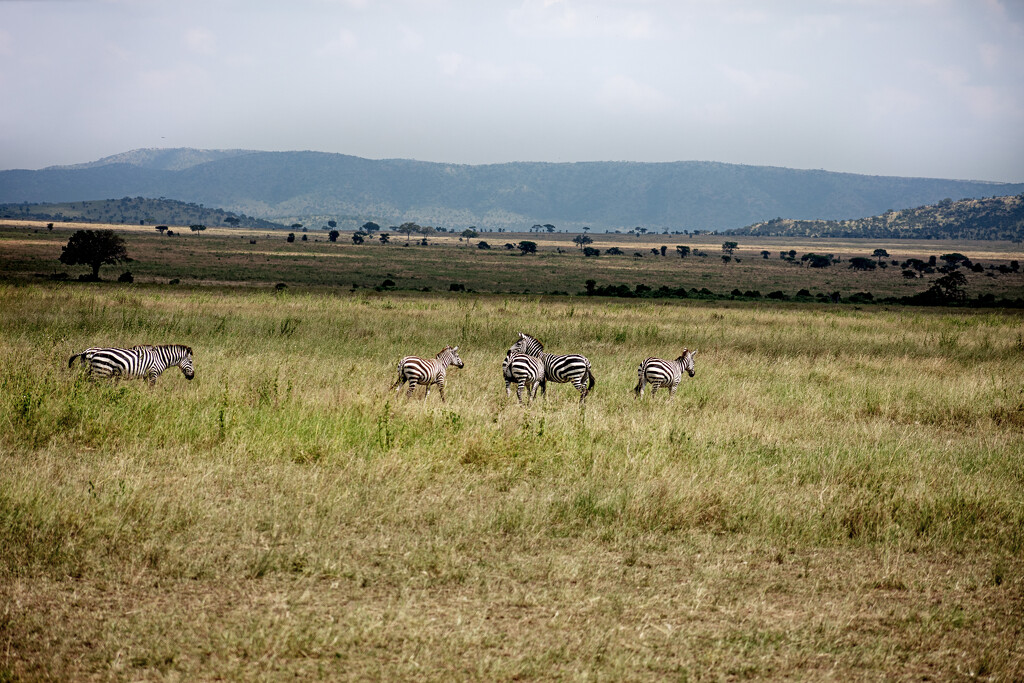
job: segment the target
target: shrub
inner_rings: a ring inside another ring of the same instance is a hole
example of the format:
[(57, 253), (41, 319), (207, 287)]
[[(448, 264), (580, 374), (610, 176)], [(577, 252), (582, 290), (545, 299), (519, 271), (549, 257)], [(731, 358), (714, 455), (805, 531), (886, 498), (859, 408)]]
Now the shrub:
[(867, 271), (876, 269), (877, 265), (875, 261), (869, 258), (863, 257), (855, 257), (850, 260), (850, 268)]
[(478, 249), (485, 250), (490, 250), (491, 246), (485, 241), (480, 241), (477, 245)]
[(608, 255), (622, 255), (623, 251), (617, 247), (608, 248), (605, 253)]
[(596, 257), (600, 255), (600, 250), (592, 247), (584, 247), (583, 252), (585, 257)]
[(465, 289), (465, 285), (460, 283), (451, 283), (449, 287), (449, 291), (454, 292), (466, 291)]
[(125, 283), (134, 283), (134, 277), (130, 271), (124, 271), (118, 278), (118, 282)]
[(780, 300), (784, 300), (788, 298), (782, 291), (777, 290), (766, 294), (767, 298), (771, 299)]

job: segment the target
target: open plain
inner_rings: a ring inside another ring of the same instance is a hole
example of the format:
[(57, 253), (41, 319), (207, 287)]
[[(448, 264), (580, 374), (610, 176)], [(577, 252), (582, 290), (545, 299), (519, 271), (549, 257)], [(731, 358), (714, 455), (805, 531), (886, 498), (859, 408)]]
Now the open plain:
[[(778, 260), (779, 245), (747, 245), (740, 264), (661, 257), (591, 259), (544, 250), (530, 267), (530, 256), (462, 247), (304, 243), (230, 233), (130, 239), (128, 266), (103, 266), (106, 280), (129, 267), (137, 284), (48, 282), (67, 232), (10, 226), (2, 233), (0, 369), (0, 680), (109, 679), (719, 680), (740, 678), (1018, 680), (1024, 676), (1024, 328), (1017, 311), (779, 302), (618, 299), (540, 294), (583, 289), (583, 276), (678, 286), (729, 289), (795, 289), (798, 276), (814, 291), (903, 291), (911, 284), (896, 273), (814, 272)], [(585, 353), (598, 383), (582, 409), (570, 386), (550, 384), (546, 398), (524, 408), (504, 396), (500, 360), (520, 329), (536, 336), (552, 351)], [(195, 348), (196, 379), (188, 383), (173, 367), (150, 390), (143, 382), (99, 383), (66, 366), (68, 357), (88, 346), (183, 342)], [(456, 343), (466, 368), (449, 372), (449, 402), (389, 394), (399, 356), (432, 354)], [(646, 356), (675, 357), (683, 346), (699, 350), (695, 378), (684, 378), (674, 401), (665, 392), (635, 400), (636, 368)], [(1020, 275), (971, 276), (970, 285), (1020, 297)], [(767, 271), (752, 270), (760, 247), (774, 252)], [(444, 293), (449, 280), (491, 294)], [(1007, 262), (1013, 247), (995, 245), (987, 258)], [(373, 291), (390, 272), (403, 291)], [(879, 245), (853, 244), (845, 257)], [(942, 253), (929, 243), (913, 254)]]

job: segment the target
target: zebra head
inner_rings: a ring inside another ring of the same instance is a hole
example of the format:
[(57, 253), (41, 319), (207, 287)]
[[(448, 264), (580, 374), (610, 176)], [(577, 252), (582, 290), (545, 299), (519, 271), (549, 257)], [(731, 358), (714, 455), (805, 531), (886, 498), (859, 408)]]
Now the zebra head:
[(512, 355), (516, 353), (522, 353), (528, 355), (537, 356), (543, 352), (543, 344), (533, 337), (529, 335), (519, 332), (519, 338), (509, 349), (508, 354)]
[(464, 364), (458, 354), (458, 346), (453, 347), (448, 346), (437, 354), (436, 358), (446, 363), (446, 365), (453, 365), (458, 368), (463, 368)]
[(685, 348), (684, 349), (682, 355), (676, 359), (676, 362), (680, 363), (683, 370), (687, 372), (690, 377), (695, 377), (694, 357), (697, 353), (696, 349), (692, 352)]
[(183, 353), (181, 360), (177, 364), (181, 370), (186, 379), (191, 381), (195, 375), (192, 357), (192, 351), (191, 347), (186, 346), (182, 347)]

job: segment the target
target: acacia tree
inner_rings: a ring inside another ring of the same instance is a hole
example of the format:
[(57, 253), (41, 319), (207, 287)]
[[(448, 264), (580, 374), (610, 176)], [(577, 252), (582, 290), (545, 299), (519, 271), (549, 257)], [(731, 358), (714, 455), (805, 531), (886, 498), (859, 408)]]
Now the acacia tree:
[(738, 243), (734, 241), (725, 241), (722, 245), (722, 252), (731, 256), (736, 248), (738, 247)]
[(67, 265), (87, 265), (92, 267), (92, 279), (97, 280), (100, 267), (105, 264), (115, 264), (128, 259), (125, 243), (123, 239), (110, 230), (95, 231), (91, 230), (79, 230), (74, 233), (63, 248), (58, 261)]
[(523, 255), (536, 253), (537, 249), (536, 243), (532, 241), (520, 241), (516, 246), (518, 247)]
[(337, 230), (333, 229), (328, 233), (328, 238), (330, 242), (336, 242), (341, 233)]
[(405, 222), (398, 228), (398, 232), (405, 234), (407, 239), (406, 245), (408, 245), (410, 236), (414, 232), (420, 232), (421, 229), (419, 225), (414, 222)]
[(581, 250), (583, 250), (585, 246), (593, 242), (592, 238), (586, 235), (578, 235), (573, 238), (573, 242), (578, 245)]
[(478, 233), (475, 228), (475, 226), (471, 226), (463, 231), (460, 235), (467, 240), (467, 244), (472, 238), (478, 237)]

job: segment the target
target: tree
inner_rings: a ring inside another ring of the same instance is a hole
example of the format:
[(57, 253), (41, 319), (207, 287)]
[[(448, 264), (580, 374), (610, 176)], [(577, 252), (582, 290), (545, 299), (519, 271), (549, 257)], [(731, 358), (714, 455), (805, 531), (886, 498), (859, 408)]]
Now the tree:
[(228, 216), (223, 219), (223, 222), (233, 227), (237, 227), (240, 223), (240, 219), (234, 216)]
[(680, 258), (684, 258), (690, 254), (691, 250), (689, 246), (676, 246), (676, 250), (679, 254)]
[(356, 231), (358, 232), (353, 233), (352, 238), (353, 244), (358, 245), (363, 244), (364, 240), (367, 234), (360, 231)]
[(878, 248), (873, 251), (873, 256), (877, 258), (887, 258), (889, 255), (887, 251), (883, 248)]
[(530, 254), (535, 254), (537, 250), (537, 246), (535, 242), (531, 241), (520, 241), (517, 246), (520, 250), (523, 255)]
[(485, 241), (481, 241), (477, 244), (478, 248), (483, 250), (487, 250), (491, 249), (490, 245)]
[(583, 249), (583, 253), (585, 257), (596, 257), (600, 255), (600, 250), (589, 246)]
[(762, 250), (761, 253), (762, 257), (767, 260), (770, 256), (770, 252), (766, 250)]
[(300, 223), (296, 223), (293, 223), (290, 227), (294, 229), (300, 229), (304, 226)]
[(966, 293), (963, 289), (967, 282), (965, 276), (959, 271), (954, 271), (937, 279), (931, 286), (931, 291), (939, 296), (943, 300), (949, 302), (960, 302), (966, 299)]
[(155, 225), (155, 230), (159, 232), (162, 236), (168, 228), (168, 226), (164, 225), (157, 225), (156, 227)]
[(722, 245), (722, 250), (724, 254), (732, 255), (734, 251), (738, 247), (738, 243), (734, 241), (725, 241)]
[(583, 250), (585, 246), (593, 242), (592, 238), (586, 235), (577, 235), (573, 240), (574, 243), (578, 245), (581, 250)]
[(380, 241), (382, 245), (388, 244), (389, 242), (390, 237), (389, 233), (380, 233), (379, 238)]
[(329, 219), (327, 223), (328, 227), (329, 227), (333, 229), (337, 227), (337, 221), (332, 219), (330, 221)]
[(92, 279), (97, 281), (100, 267), (105, 264), (114, 264), (128, 260), (125, 243), (123, 239), (110, 230), (95, 231), (91, 230), (79, 230), (74, 233), (63, 248), (58, 261), (67, 265), (87, 265), (92, 267)]
[(286, 239), (287, 242), (292, 243), (295, 241), (295, 234), (293, 233), (289, 233)]
[(336, 242), (340, 235), (339, 231), (335, 229), (330, 231), (328, 235), (329, 242)]
[(478, 237), (478, 233), (473, 225), (463, 231), (460, 235), (468, 241), (474, 238)]
[(201, 224), (193, 224), (189, 226), (189, 227), (192, 232), (199, 232), (203, 231), (207, 229), (205, 225)]
[(398, 227), (398, 231), (406, 235), (407, 240), (406, 245), (408, 245), (410, 236), (413, 232), (420, 232), (421, 229), (419, 225), (414, 222), (407, 222)]
[(665, 257), (667, 252), (667, 246), (661, 246), (660, 248), (660, 252), (662, 257)]
[(549, 224), (544, 224), (543, 228), (544, 227), (548, 233), (554, 233), (556, 229), (555, 225)]
[(362, 226), (361, 225), (361, 229), (368, 234), (372, 233), (380, 230), (380, 226), (376, 223), (371, 221), (369, 221)]
[(591, 228), (587, 226), (583, 226), (585, 227), (582, 227), (582, 231), (586, 234)]
[(865, 257), (854, 257), (850, 259), (850, 267), (859, 270), (875, 270), (877, 265), (875, 261)]

